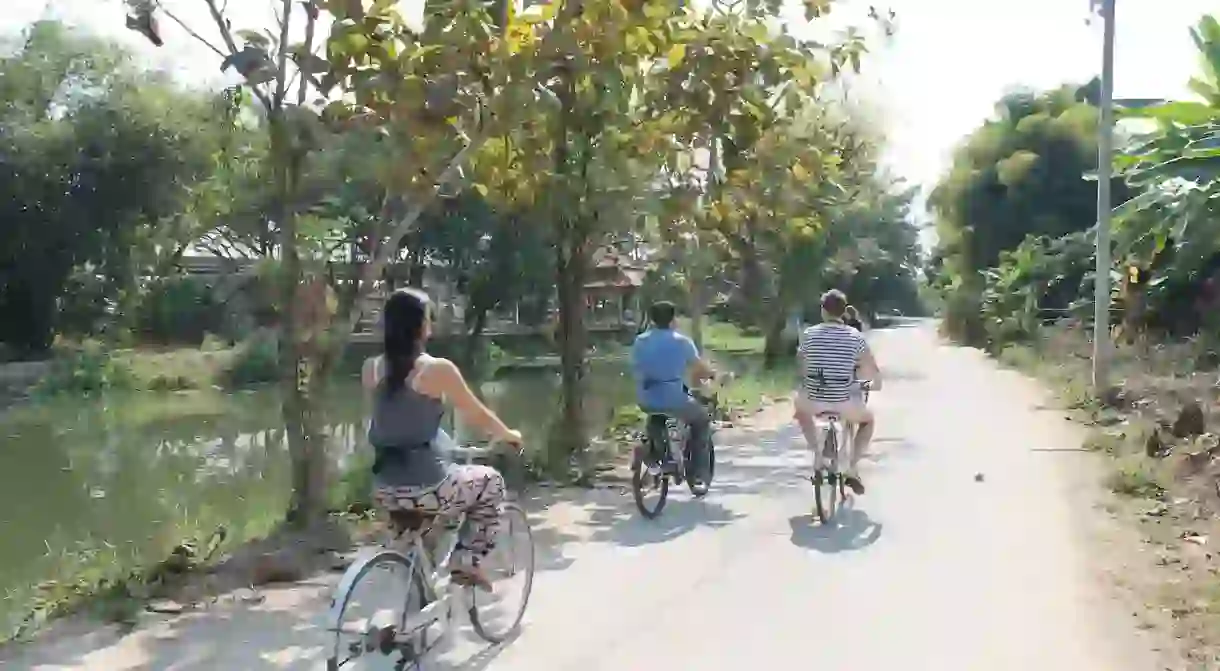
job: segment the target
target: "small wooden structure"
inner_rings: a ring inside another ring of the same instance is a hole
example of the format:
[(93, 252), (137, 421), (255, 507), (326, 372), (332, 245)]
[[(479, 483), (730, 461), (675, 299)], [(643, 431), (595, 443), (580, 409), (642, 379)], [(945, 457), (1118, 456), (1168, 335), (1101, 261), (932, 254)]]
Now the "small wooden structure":
[(590, 280), (584, 286), (586, 298), (588, 324), (621, 326), (634, 325), (640, 313), (639, 292), (647, 272), (646, 266), (611, 248), (604, 248), (594, 255)]

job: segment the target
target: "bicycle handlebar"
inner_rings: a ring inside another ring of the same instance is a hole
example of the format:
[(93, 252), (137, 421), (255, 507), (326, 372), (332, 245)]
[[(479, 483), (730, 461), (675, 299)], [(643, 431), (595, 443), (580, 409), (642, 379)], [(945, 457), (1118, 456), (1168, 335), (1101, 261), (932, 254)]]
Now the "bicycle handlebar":
[[(503, 444), (506, 445), (513, 445), (504, 441), (494, 440), (489, 443), (489, 447), (482, 447), (474, 445), (463, 445), (455, 444), (447, 447), (446, 451), (455, 457), (463, 457), (467, 463), (471, 463), (477, 457), (487, 456), (495, 454), (496, 450), (492, 446)], [(517, 456), (523, 456), (525, 450), (524, 443), (514, 446)]]

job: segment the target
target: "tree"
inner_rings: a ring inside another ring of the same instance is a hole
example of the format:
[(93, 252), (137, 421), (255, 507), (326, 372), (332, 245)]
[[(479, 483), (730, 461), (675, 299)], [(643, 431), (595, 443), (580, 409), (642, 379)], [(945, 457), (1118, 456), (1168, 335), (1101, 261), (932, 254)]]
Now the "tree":
[[(1067, 86), (1040, 94), (1021, 90), (1005, 96), (997, 105), (998, 116), (974, 132), (956, 151), (952, 168), (934, 190), (929, 202), (936, 216), (942, 255), (952, 283), (947, 324), (969, 340), (981, 336), (977, 322), (983, 282), (982, 270), (998, 264), (1002, 252), (1016, 249), (1028, 235), (1057, 237), (1090, 228), (1095, 218), (1096, 184), (1084, 179), (1096, 166), (1096, 109), (1085, 101), (1087, 90)], [(1113, 188), (1117, 203), (1127, 200), (1128, 189), (1116, 178)]]
[[(533, 17), (490, 16), (483, 5), (429, 5), (422, 31), (412, 30), (392, 2), (349, 2), (345, 0), (282, 1), (276, 30), (234, 30), (216, 0), (199, 0), (206, 5), (224, 45), (207, 44), (217, 53), (222, 69), (232, 68), (243, 76), (269, 139), (268, 173), (274, 186), (269, 204), (281, 269), (281, 376), (285, 390), (284, 415), (293, 463), (293, 494), (287, 519), (292, 527), (309, 528), (325, 520), (326, 444), (315, 401), (370, 295), (403, 239), (441, 193), (463, 177), (461, 169), (490, 137), (508, 134), (522, 108), (534, 103), (539, 82), (553, 77), (552, 65), (569, 56), (563, 28), (540, 35)], [(340, 143), (351, 133), (375, 143), (378, 155), (393, 158), (377, 165), (380, 207), (369, 216), (332, 217), (335, 203), (314, 201), (305, 187), (309, 173), (325, 147)], [(157, 25), (161, 14), (179, 22), (175, 15), (149, 0), (128, 0), (128, 25), (159, 44)], [(351, 241), (349, 256), (360, 269), (356, 276), (326, 273), (334, 239)], [(304, 41), (291, 43), (292, 26), (304, 24)], [(329, 34), (324, 40), (316, 33), (329, 20)], [(333, 310), (329, 294), (340, 298)]]
[(1194, 332), (1214, 319), (1216, 303), (1215, 281), (1220, 272), (1216, 197), (1220, 187), (1220, 66), (1220, 21), (1205, 15), (1189, 33), (1200, 56), (1200, 75), (1191, 78), (1188, 85), (1199, 99), (1170, 102), (1120, 111), (1122, 118), (1141, 120), (1153, 129), (1136, 135), (1115, 161), (1121, 176), (1138, 195), (1116, 209), (1114, 224), (1115, 258), (1125, 276), (1129, 266), (1150, 274), (1141, 290), (1147, 294), (1147, 324), (1171, 332)]
[[(862, 36), (850, 30), (842, 42), (829, 45), (795, 39), (787, 33), (776, 34), (768, 24), (766, 6), (723, 4), (704, 14), (692, 15), (683, 27), (684, 40), (671, 48), (667, 72), (649, 92), (647, 99), (653, 121), (673, 139), (667, 146), (666, 172), (681, 178), (690, 172), (690, 154), (697, 149), (709, 152), (712, 165), (700, 199), (688, 188), (674, 191), (678, 201), (671, 209), (673, 219), (686, 219), (723, 240), (740, 272), (737, 313), (746, 325), (764, 329), (768, 335), (769, 361), (775, 362), (786, 314), (778, 292), (776, 260), (796, 237), (812, 235), (820, 223), (818, 195), (808, 184), (833, 185), (838, 158), (828, 138), (801, 116), (812, 108), (820, 87), (845, 68), (857, 69), (865, 49)], [(830, 3), (812, 3), (807, 5), (809, 19), (821, 17), (830, 10)], [(814, 144), (792, 141), (803, 135)], [(702, 270), (690, 274), (698, 282), (703, 276)]]
[(7, 131), (3, 140), (4, 198), (0, 206), (9, 237), (0, 258), (0, 341), (30, 353), (43, 351), (51, 342), (67, 284), (77, 269), (98, 279), (116, 305), (111, 314), (121, 317), (133, 314), (145, 268), (157, 266), (173, 246), (174, 233), (192, 197), (192, 189), (207, 176), (220, 131), (213, 98), (183, 91), (163, 78), (131, 68), (128, 55), (112, 45), (72, 33), (56, 22), (40, 22), (31, 27), (22, 45), (0, 65), (7, 72), (0, 89), (4, 101), (0, 118)]
[(405, 240), (406, 246), (423, 259), (433, 259), (443, 264), (450, 279), (466, 297), (467, 303), (464, 317), (466, 330), (466, 363), (473, 367), (479, 362), (480, 340), (490, 313), (529, 296), (549, 297), (554, 276), (543, 227), (529, 222), (532, 212), (504, 212), (494, 208), (476, 192), (465, 192), (455, 198), (445, 199), (440, 206), (423, 217), (418, 228)]

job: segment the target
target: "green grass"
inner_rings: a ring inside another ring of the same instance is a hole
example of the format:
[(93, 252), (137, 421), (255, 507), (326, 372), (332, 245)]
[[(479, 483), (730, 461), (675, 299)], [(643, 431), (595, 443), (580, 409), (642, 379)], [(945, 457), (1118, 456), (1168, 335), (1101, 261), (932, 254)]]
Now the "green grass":
[[(704, 323), (703, 334), (704, 348), (710, 351), (715, 351), (741, 354), (754, 353), (762, 353), (764, 349), (765, 339), (762, 334), (749, 334), (733, 324), (725, 322), (720, 322), (708, 319)], [(684, 317), (677, 320), (677, 329), (683, 333), (690, 335), (690, 319)]]
[(791, 393), (795, 384), (795, 372), (793, 363), (788, 362), (774, 369), (767, 370), (758, 365), (748, 366), (727, 383), (721, 395), (722, 402), (729, 410), (741, 413), (755, 412), (763, 408), (768, 402)]
[(1138, 454), (1128, 454), (1118, 459), (1113, 470), (1106, 481), (1111, 490), (1119, 495), (1134, 498), (1158, 499), (1165, 494), (1168, 476), (1165, 471), (1164, 462), (1155, 461)]

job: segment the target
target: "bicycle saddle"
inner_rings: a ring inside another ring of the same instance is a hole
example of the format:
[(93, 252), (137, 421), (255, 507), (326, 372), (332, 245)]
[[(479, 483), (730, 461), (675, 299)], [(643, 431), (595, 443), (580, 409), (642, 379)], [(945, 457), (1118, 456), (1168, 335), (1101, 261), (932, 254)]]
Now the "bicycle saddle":
[(396, 531), (401, 532), (418, 532), (437, 518), (437, 513), (417, 510), (394, 510), (389, 513), (391, 524)]

